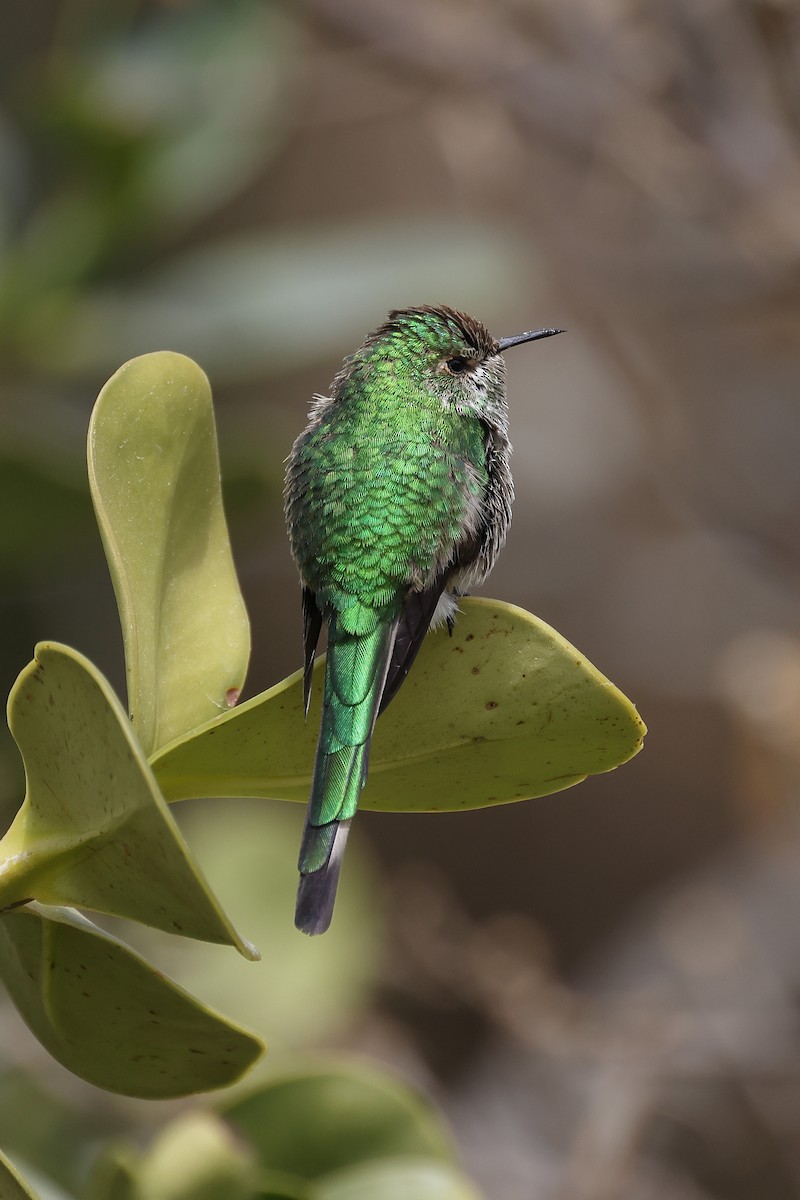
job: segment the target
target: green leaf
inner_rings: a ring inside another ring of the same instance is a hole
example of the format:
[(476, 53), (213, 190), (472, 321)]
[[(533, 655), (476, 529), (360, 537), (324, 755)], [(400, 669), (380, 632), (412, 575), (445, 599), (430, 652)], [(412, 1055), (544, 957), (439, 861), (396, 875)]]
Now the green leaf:
[(122, 619), (131, 717), (140, 743), (147, 754), (235, 704), (244, 679), (249, 655), (249, 627), (234, 568), (222, 504), (216, 436), (209, 384), (203, 372), (189, 359), (168, 351), (136, 358), (119, 369), (100, 392), (90, 422), (88, 448), (90, 488)]
[(141, 1200), (249, 1200), (256, 1195), (255, 1178), (256, 1165), (254, 1153), (241, 1139), (234, 1138), (229, 1127), (211, 1113), (196, 1111), (187, 1114), (170, 1123), (157, 1139), (142, 1161), (138, 1178)]
[(120, 1139), (107, 1144), (101, 1154), (93, 1163), (86, 1193), (85, 1200), (141, 1200), (137, 1182), (138, 1154), (130, 1144)]
[(36, 658), (22, 671), (9, 697), (9, 725), (26, 765), (27, 791), (25, 801), (0, 845), (0, 908), (32, 898), (44, 903), (72, 905), (136, 920), (171, 933), (235, 946), (248, 958), (258, 953), (240, 939), (207, 886), (166, 805), (124, 713), (109, 684), (91, 663), (73, 649), (45, 642), (36, 647)]
[[(645, 727), (631, 703), (572, 646), (547, 625), (521, 609), (495, 600), (465, 600), (452, 639), (444, 629), (429, 635), (407, 681), (376, 728), (362, 808), (389, 811), (455, 811), (546, 795), (581, 782), (587, 775), (610, 770), (631, 758), (641, 747)], [(301, 672), (168, 747), (151, 761), (166, 798), (239, 795), (307, 801), (319, 718), (322, 664), (315, 671), (314, 701), (308, 722), (303, 722)]]
[(222, 1111), (222, 1115), (254, 1144), (264, 1167), (303, 1180), (316, 1180), (355, 1164), (387, 1157), (433, 1158), (447, 1162), (452, 1156), (451, 1146), (435, 1112), (422, 1099), (386, 1072), (349, 1062), (296, 1072), (276, 1080)]
[(480, 1200), (478, 1194), (462, 1174), (449, 1165), (434, 1161), (421, 1160), (414, 1162), (383, 1161), (360, 1166), (325, 1180), (313, 1190), (313, 1200), (407, 1200), (411, 1197), (415, 1200)]
[(0, 914), (0, 976), (27, 1024), (53, 1057), (82, 1079), (107, 1090), (144, 1098), (165, 1098), (179, 1096), (231, 1085), (261, 1056), (264, 1047), (253, 1035), (213, 1013), (125, 946), (72, 910), (30, 906)]
[(268, 1038), (275, 1053), (325, 1044), (344, 1036), (358, 1013), (370, 1002), (385, 950), (385, 933), (375, 874), (358, 827), (348, 843), (348, 866), (337, 897), (337, 920), (324, 939), (299, 938), (293, 921), (302, 815), (297, 806), (279, 806), (235, 798), (222, 804), (216, 800), (193, 802), (180, 813), (181, 827), (216, 893), (225, 897), (226, 910), (239, 928), (246, 929), (260, 947), (269, 947), (269, 964), (253, 965), (224, 947), (183, 938), (164, 939), (163, 934), (138, 928), (130, 932), (137, 950), (155, 961), (190, 990), (227, 1015)]
[(0, 1152), (0, 1197), (4, 1200), (38, 1200), (36, 1193), (28, 1186), (7, 1158)]
[(313, 1200), (313, 1192), (312, 1185), (292, 1178), (288, 1179), (279, 1172), (263, 1171), (259, 1177), (260, 1190), (258, 1196), (258, 1200)]
[[(71, 1094), (58, 1096), (37, 1083), (34, 1074), (46, 1077), (46, 1072), (26, 1070), (22, 1064), (17, 1068), (10, 1068), (10, 1061), (0, 1075), (0, 1145), (36, 1189), (46, 1193), (41, 1200), (53, 1200), (51, 1194), (56, 1186), (59, 1194), (78, 1195), (86, 1170), (86, 1145), (109, 1137), (115, 1129), (115, 1115), (111, 1106), (91, 1109), (72, 1102)], [(15, 1019), (0, 978), (5, 1004), (3, 1031), (5, 1043), (17, 1034), (12, 1031)]]

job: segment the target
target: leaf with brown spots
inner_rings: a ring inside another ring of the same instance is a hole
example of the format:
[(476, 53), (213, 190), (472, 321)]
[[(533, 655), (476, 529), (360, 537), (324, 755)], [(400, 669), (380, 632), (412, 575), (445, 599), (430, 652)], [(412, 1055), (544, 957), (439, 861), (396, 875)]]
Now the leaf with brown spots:
[(27, 783), (26, 799), (0, 845), (0, 909), (32, 899), (48, 904), (64, 904), (133, 919), (166, 931), (203, 940), (236, 946), (247, 958), (258, 954), (239, 937), (209, 888), (162, 797), (125, 714), (109, 684), (91, 663), (72, 649), (52, 643), (40, 643), (35, 658), (22, 672), (9, 697), (9, 725), (24, 760)]
[[(369, 778), (361, 802), (362, 808), (386, 811), (456, 811), (530, 798), (556, 792), (624, 763), (641, 749), (645, 726), (631, 702), (559, 634), (523, 609), (493, 600), (465, 599), (452, 639), (444, 629), (428, 636), (403, 688), (376, 727), (371, 753)], [(167, 746), (151, 760), (154, 772), (168, 800), (194, 796), (257, 796), (306, 802), (315, 751), (323, 661), (316, 663), (314, 693), (308, 722), (303, 722), (302, 678), (299, 672), (225, 715)]]
[[(70, 909), (46, 908), (34, 904), (0, 915), (0, 974), (22, 1017), (51, 1055), (80, 1078), (107, 1090), (144, 1098), (170, 1098), (227, 1086), (236, 1081), (263, 1053), (264, 1046), (255, 1036), (211, 1011), (121, 943)], [(0, 1195), (7, 1196), (0, 1164)]]

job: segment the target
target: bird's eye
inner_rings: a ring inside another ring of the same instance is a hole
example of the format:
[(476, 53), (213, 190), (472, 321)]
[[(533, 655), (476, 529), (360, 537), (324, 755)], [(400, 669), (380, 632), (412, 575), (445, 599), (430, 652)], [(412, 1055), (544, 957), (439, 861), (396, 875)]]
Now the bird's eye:
[(471, 366), (470, 360), (462, 356), (454, 356), (445, 361), (444, 366), (448, 373), (455, 375), (460, 375), (465, 373)]

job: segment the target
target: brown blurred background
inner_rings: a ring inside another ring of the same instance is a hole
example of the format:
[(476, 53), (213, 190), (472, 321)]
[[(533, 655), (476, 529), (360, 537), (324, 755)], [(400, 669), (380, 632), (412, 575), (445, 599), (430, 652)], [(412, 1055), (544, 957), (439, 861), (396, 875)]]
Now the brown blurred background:
[[(386, 926), (353, 999), (321, 1031), (311, 1018), (283, 1038), (288, 1049), (345, 1045), (398, 1065), (434, 1092), (455, 1125), (467, 1166), (493, 1199), (779, 1200), (800, 1195), (800, 849), (797, 808), (800, 659), (797, 605), (800, 553), (800, 9), (789, 0), (405, 0), (224, 0), (166, 3), (44, 0), (6, 12), (0, 50), (0, 666), (8, 687), (43, 636), (77, 645), (123, 688), (118, 622), (85, 487), (84, 438), (91, 402), (107, 376), (131, 355), (166, 347), (195, 356), (214, 385), (231, 536), (253, 625), (252, 695), (300, 664), (299, 594), (281, 520), (281, 465), (315, 391), (324, 391), (340, 360), (392, 306), (440, 301), (475, 312), (498, 336), (553, 323), (570, 333), (509, 358), (516, 506), (511, 538), (485, 593), (528, 607), (558, 629), (634, 700), (651, 730), (643, 753), (623, 769), (547, 799), (462, 816), (361, 816), (361, 856), (385, 907)], [(10, 736), (2, 735), (1, 812), (10, 821), (22, 793), (21, 768)], [(275, 816), (290, 858), (301, 814)], [(27, 1049), (7, 1070), (30, 1066)]]

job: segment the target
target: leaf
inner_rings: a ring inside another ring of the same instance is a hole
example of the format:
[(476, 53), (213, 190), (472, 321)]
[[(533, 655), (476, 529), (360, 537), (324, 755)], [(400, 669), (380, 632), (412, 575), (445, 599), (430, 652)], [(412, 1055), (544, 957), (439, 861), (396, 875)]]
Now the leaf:
[[(573, 647), (547, 625), (521, 609), (495, 600), (465, 600), (452, 639), (444, 629), (429, 635), (407, 681), (376, 728), (362, 808), (389, 811), (455, 811), (550, 794), (581, 782), (587, 775), (607, 771), (630, 759), (641, 747), (645, 727), (631, 703)], [(164, 748), (151, 762), (166, 798), (239, 795), (307, 801), (319, 718), (322, 665), (317, 665), (311, 718), (303, 724), (301, 672), (294, 675), (225, 716)]]
[(434, 1161), (419, 1160), (410, 1162), (384, 1161), (363, 1165), (325, 1180), (314, 1189), (313, 1200), (407, 1200), (411, 1197), (415, 1200), (479, 1200), (479, 1196), (463, 1175), (450, 1165)]
[(299, 1071), (283, 1076), (221, 1111), (224, 1118), (252, 1142), (264, 1167), (301, 1180), (318, 1180), (333, 1172), (367, 1161), (388, 1157), (423, 1157), (449, 1161), (452, 1148), (435, 1112), (417, 1095), (386, 1072), (353, 1063), (333, 1063), (326, 1067)]
[[(37, 1083), (33, 1075), (43, 1073), (32, 1070), (13, 1070), (8, 1059), (0, 1080), (0, 1144), (32, 1185), (44, 1194), (41, 1200), (53, 1200), (54, 1188), (58, 1188), (58, 1195), (76, 1195), (85, 1176), (87, 1144), (110, 1136), (114, 1127), (114, 1115), (110, 1107), (89, 1111), (85, 1106), (64, 1101)], [(17, 1031), (13, 1029), (16, 1018), (0, 979), (5, 1004), (4, 1023), (4, 1043), (9, 1046)]]
[(248, 958), (258, 954), (238, 936), (207, 886), (166, 805), (124, 713), (109, 684), (91, 663), (72, 649), (52, 643), (40, 643), (34, 660), (20, 674), (9, 697), (9, 725), (26, 765), (27, 791), (25, 801), (0, 845), (0, 908), (32, 898), (44, 903), (73, 905), (136, 920), (171, 933), (235, 946)]
[(0, 1197), (4, 1200), (38, 1200), (36, 1193), (28, 1186), (7, 1158), (0, 1152)]
[(238, 698), (249, 658), (249, 627), (234, 568), (222, 504), (216, 436), (209, 384), (203, 372), (188, 358), (166, 351), (139, 357), (121, 367), (100, 392), (90, 421), (88, 447), (90, 488), (121, 614), (131, 716), (140, 743), (147, 754), (228, 708)]
[[(224, 947), (137, 929), (131, 936), (138, 951), (158, 962), (183, 985), (222, 1012), (268, 1038), (276, 1054), (300, 1046), (309, 1048), (342, 1037), (353, 1024), (353, 1014), (364, 1010), (374, 990), (385, 948), (385, 934), (375, 872), (359, 827), (352, 833), (348, 849), (348, 868), (337, 898), (337, 920), (324, 939), (298, 938), (293, 920), (302, 814), (296, 805), (271, 806), (251, 799), (195, 802), (180, 814), (181, 826), (213, 889), (225, 898), (225, 908), (237, 926), (247, 930), (259, 946), (269, 947), (270, 967), (253, 965)], [(273, 965), (281, 964), (278, 977)]]
[(141, 1200), (137, 1183), (138, 1153), (125, 1141), (118, 1139), (106, 1144), (102, 1152), (93, 1162), (86, 1193), (85, 1200)]
[(169, 1098), (231, 1085), (261, 1056), (264, 1047), (255, 1037), (209, 1010), (125, 946), (72, 910), (30, 906), (0, 914), (0, 974), (13, 1000), (29, 1027), (53, 1057), (82, 1079), (107, 1090), (144, 1098)]
[(305, 1182), (286, 1178), (283, 1174), (265, 1171), (259, 1176), (261, 1189), (257, 1200), (313, 1200), (312, 1188)]
[(256, 1190), (254, 1153), (219, 1118), (208, 1112), (196, 1111), (185, 1114), (167, 1125), (141, 1162), (138, 1179), (141, 1200), (253, 1200)]

